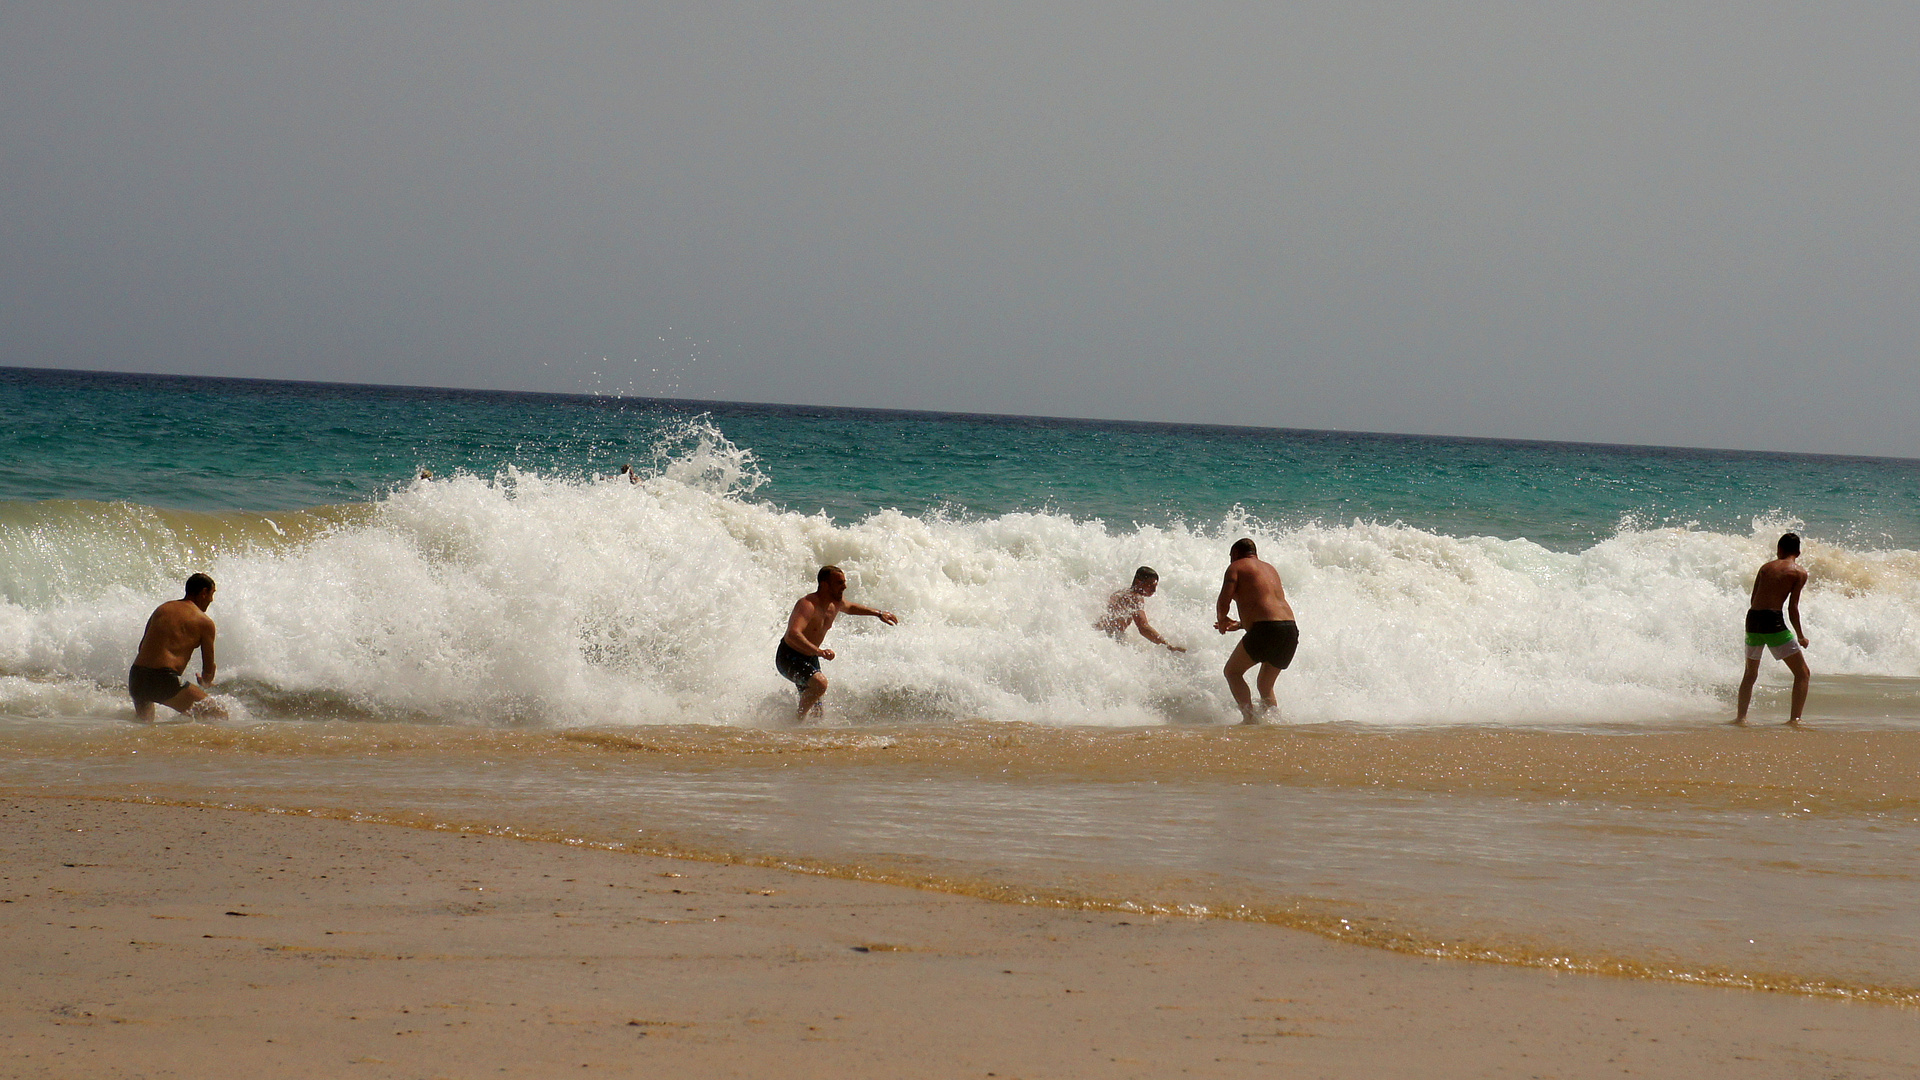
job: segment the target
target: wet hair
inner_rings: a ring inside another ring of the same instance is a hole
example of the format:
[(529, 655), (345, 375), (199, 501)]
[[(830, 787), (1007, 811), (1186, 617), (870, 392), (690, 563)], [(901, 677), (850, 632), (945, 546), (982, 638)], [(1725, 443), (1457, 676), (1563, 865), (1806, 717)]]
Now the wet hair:
[(1254, 541), (1250, 538), (1241, 538), (1233, 543), (1230, 550), (1230, 558), (1235, 560), (1257, 555), (1257, 549)]
[(1133, 579), (1135, 582), (1148, 581), (1157, 581), (1160, 575), (1152, 568), (1148, 566), (1141, 566), (1135, 572)]
[(1781, 536), (1777, 544), (1777, 553), (1780, 558), (1801, 554), (1801, 540), (1797, 533), (1789, 532)]
[(845, 578), (845, 572), (835, 565), (821, 566), (816, 578), (817, 582), (823, 584), (833, 577)]
[(185, 581), (185, 597), (190, 598), (202, 591), (214, 588), (216, 584), (211, 577), (203, 573), (194, 573)]

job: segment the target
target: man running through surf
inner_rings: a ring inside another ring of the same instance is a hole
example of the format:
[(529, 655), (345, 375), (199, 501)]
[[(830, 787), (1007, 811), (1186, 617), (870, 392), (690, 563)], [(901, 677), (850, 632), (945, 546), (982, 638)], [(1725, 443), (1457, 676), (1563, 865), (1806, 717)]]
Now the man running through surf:
[(845, 600), (846, 576), (837, 566), (824, 566), (817, 572), (817, 590), (799, 599), (793, 608), (786, 632), (776, 651), (775, 669), (800, 690), (797, 719), (803, 721), (818, 704), (828, 688), (828, 681), (819, 669), (821, 660), (834, 660), (835, 653), (821, 645), (840, 613), (877, 617), (888, 626), (898, 624), (894, 614)]
[[(1234, 542), (1217, 603), (1216, 629), (1223, 634), (1238, 630), (1247, 631), (1222, 669), (1245, 724), (1255, 724), (1278, 707), (1273, 689), (1279, 673), (1290, 665), (1298, 645), (1298, 630), (1277, 569), (1258, 558), (1255, 542), (1247, 537)], [(1258, 680), (1261, 704), (1257, 713), (1244, 674), (1257, 663), (1261, 668)], [(1230, 606), (1238, 604), (1238, 620), (1229, 617)]]
[[(1738, 691), (1735, 724), (1745, 723), (1764, 652), (1769, 652), (1788, 667), (1794, 677), (1789, 725), (1800, 724), (1810, 684), (1810, 671), (1803, 652), (1809, 643), (1802, 626), (1798, 600), (1810, 574), (1798, 564), (1802, 544), (1798, 535), (1789, 531), (1778, 540), (1775, 559), (1764, 564), (1757, 572), (1745, 621), (1746, 660), (1744, 674)], [(1782, 614), (1783, 603), (1786, 607), (1786, 619)]]

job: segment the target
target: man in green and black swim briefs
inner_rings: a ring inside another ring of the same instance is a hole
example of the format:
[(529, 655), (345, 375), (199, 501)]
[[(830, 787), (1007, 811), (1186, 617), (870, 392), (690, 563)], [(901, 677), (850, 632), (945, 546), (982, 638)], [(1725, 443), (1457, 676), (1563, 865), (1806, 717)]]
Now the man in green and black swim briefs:
[[(1274, 687), (1279, 672), (1289, 666), (1298, 646), (1298, 629), (1276, 568), (1258, 558), (1254, 540), (1244, 537), (1232, 545), (1229, 564), (1217, 602), (1216, 629), (1223, 634), (1242, 629), (1247, 631), (1222, 670), (1245, 724), (1258, 724), (1262, 715), (1277, 708)], [(1261, 703), (1257, 714), (1244, 674), (1257, 663), (1262, 666), (1258, 679)], [(1229, 618), (1229, 608), (1237, 603), (1239, 620)]]
[[(1764, 564), (1757, 573), (1745, 622), (1746, 663), (1737, 698), (1737, 713), (1734, 724), (1745, 722), (1764, 650), (1787, 665), (1794, 678), (1789, 724), (1799, 725), (1810, 685), (1810, 672), (1802, 650), (1809, 644), (1801, 623), (1798, 600), (1810, 575), (1797, 563), (1801, 547), (1799, 536), (1789, 531), (1777, 541), (1777, 558)], [(1790, 631), (1781, 610), (1784, 603), (1793, 626)]]

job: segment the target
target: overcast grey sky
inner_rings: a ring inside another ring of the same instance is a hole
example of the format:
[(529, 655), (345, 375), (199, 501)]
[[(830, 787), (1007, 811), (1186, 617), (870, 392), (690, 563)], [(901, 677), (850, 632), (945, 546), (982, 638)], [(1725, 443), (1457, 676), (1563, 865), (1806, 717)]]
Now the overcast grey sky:
[(0, 7), (0, 364), (1329, 428), (1920, 456), (1920, 60), (1920, 4), (1618, 3), (1517, 4), (563, 4), (11, 0)]

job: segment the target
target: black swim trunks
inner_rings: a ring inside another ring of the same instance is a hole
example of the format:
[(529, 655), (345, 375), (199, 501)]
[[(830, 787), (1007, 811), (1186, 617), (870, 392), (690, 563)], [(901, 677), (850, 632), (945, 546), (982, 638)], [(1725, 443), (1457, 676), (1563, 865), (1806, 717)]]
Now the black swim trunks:
[(1288, 667), (1298, 647), (1299, 635), (1295, 620), (1256, 622), (1250, 625), (1241, 643), (1251, 658), (1261, 663), (1284, 669)]
[(801, 653), (782, 641), (777, 648), (774, 662), (777, 672), (803, 690), (814, 675), (821, 671), (821, 658)]
[(1782, 611), (1777, 609), (1749, 609), (1745, 618), (1745, 632), (1749, 634), (1776, 635), (1788, 630), (1787, 622)]
[(180, 673), (169, 669), (132, 665), (129, 670), (128, 685), (129, 693), (136, 705), (150, 702), (163, 704), (171, 700), (188, 687)]

